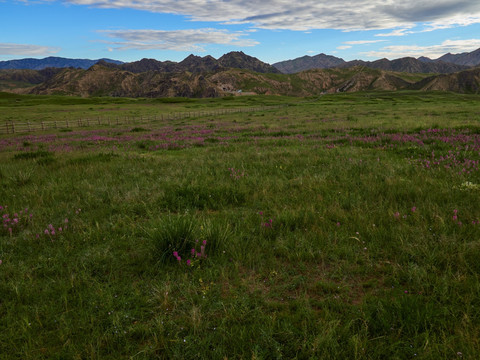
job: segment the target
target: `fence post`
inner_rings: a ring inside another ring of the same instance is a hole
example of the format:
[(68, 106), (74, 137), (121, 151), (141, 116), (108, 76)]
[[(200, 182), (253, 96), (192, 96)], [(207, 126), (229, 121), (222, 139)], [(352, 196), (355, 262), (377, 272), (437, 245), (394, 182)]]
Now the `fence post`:
[(5, 122), (6, 128), (6, 134), (9, 134), (9, 129), (8, 122)]
[(11, 121), (12, 133), (15, 133), (15, 124), (12, 122)]
[(30, 122), (28, 120), (27, 123), (28, 132), (31, 132)]

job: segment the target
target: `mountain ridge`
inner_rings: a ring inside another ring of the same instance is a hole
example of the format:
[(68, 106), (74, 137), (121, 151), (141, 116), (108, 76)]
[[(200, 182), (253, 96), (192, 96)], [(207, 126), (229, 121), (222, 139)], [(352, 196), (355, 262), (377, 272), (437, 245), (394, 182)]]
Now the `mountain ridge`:
[[(314, 68), (291, 74), (283, 74), (276, 68), (242, 52), (230, 52), (217, 59), (209, 55), (202, 57), (191, 54), (180, 62), (160, 61), (153, 59), (144, 59), (129, 63), (112, 63), (102, 59), (87, 69), (71, 67), (65, 68), (48, 68), (41, 70), (0, 70), (0, 90), (19, 93), (76, 95), (81, 96), (164, 97), (213, 97), (240, 94), (244, 91), (250, 93), (306, 96), (317, 95), (326, 92), (344, 92), (374, 90), (388, 90), (392, 91), (405, 89), (432, 90), (478, 93), (480, 79), (477, 72), (467, 65), (457, 65), (439, 60), (407, 58), (402, 58), (391, 61), (385, 58), (370, 62), (359, 60), (346, 62), (341, 59), (323, 54), (313, 57), (302, 57), (303, 65), (314, 66), (312, 59), (323, 63), (324, 69)], [(459, 61), (475, 58), (476, 53), (460, 54)]]
[(357, 60), (347, 61), (330, 55), (320, 54), (313, 56), (304, 56), (291, 60), (275, 63), (272, 65), (284, 73), (290, 74), (317, 68), (322, 69), (340, 67), (345, 68), (359, 65), (375, 69), (379, 69), (391, 71), (397, 71), (417, 73), (452, 73), (468, 69), (473, 66), (480, 65), (480, 48), (470, 53), (465, 53), (456, 55), (446, 54), (438, 59), (433, 60), (426, 57), (421, 57), (417, 59), (410, 57), (406, 57), (390, 60), (385, 58), (372, 61)]
[(100, 62), (103, 66), (129, 71), (135, 73), (150, 71), (175, 72), (187, 71), (194, 72), (215, 71), (221, 68), (238, 68), (249, 69), (258, 72), (262, 72), (281, 73), (278, 69), (254, 57), (247, 55), (240, 51), (232, 51), (222, 56), (218, 60), (209, 55), (201, 57), (191, 54), (180, 62), (166, 61), (145, 58), (137, 61), (125, 63), (120, 61), (108, 59), (91, 60), (85, 59), (72, 59), (56, 57), (49, 57), (42, 59), (35, 59), (31, 58), (5, 61), (0, 61), (0, 70), (18, 69), (42, 70), (46, 68), (67, 68), (71, 67), (76, 68), (87, 69)]
[(42, 70), (46, 68), (66, 68), (70, 67), (87, 69), (95, 64), (100, 61), (103, 61), (116, 64), (124, 63), (118, 60), (106, 59), (106, 58), (94, 60), (86, 59), (74, 59), (59, 57), (48, 57), (41, 59), (29, 58), (13, 60), (4, 61), (0, 61), (0, 69), (4, 70), (11, 69), (23, 70), (27, 69), (32, 70)]

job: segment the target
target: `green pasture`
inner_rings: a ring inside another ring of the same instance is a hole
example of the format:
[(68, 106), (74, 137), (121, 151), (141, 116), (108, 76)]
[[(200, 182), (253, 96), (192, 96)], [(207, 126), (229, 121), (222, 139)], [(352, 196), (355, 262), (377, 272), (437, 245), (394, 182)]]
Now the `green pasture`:
[(71, 129), (0, 136), (0, 331), (0, 359), (479, 359), (480, 352), (480, 97), (447, 93), (385, 92), (379, 93), (335, 94), (312, 98), (243, 96), (220, 99), (166, 99), (76, 98), (0, 94), (0, 122), (61, 120), (68, 116), (73, 120), (86, 116), (146, 116), (177, 111), (283, 105), (270, 110), (160, 121), (129, 126)]

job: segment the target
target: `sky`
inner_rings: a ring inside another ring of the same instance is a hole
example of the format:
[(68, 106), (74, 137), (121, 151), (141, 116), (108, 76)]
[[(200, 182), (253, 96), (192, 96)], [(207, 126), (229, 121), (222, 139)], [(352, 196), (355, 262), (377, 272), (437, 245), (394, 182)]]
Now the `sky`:
[(149, 58), (160, 60), (180, 61), (191, 54), (218, 58), (231, 51), (241, 51), (270, 64), (307, 55), (312, 56), (322, 53), (342, 58), (347, 61), (356, 59), (373, 60), (383, 58), (394, 59), (407, 56), (437, 58), (448, 52), (455, 54), (474, 51), (480, 47), (480, 0), (255, 0), (4, 0), (0, 0), (0, 60), (55, 56), (71, 58), (92, 59), (108, 58), (128, 62)]

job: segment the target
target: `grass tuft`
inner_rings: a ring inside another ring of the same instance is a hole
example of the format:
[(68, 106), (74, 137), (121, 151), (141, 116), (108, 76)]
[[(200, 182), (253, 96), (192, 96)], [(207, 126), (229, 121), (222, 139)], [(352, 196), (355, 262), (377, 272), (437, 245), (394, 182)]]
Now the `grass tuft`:
[(150, 232), (150, 238), (154, 247), (154, 256), (157, 261), (161, 263), (174, 262), (175, 260), (172, 252), (177, 251), (180, 257), (185, 258), (188, 256), (191, 249), (194, 245), (198, 231), (198, 225), (196, 220), (194, 217), (187, 215), (168, 215), (161, 219), (158, 225), (154, 230)]

